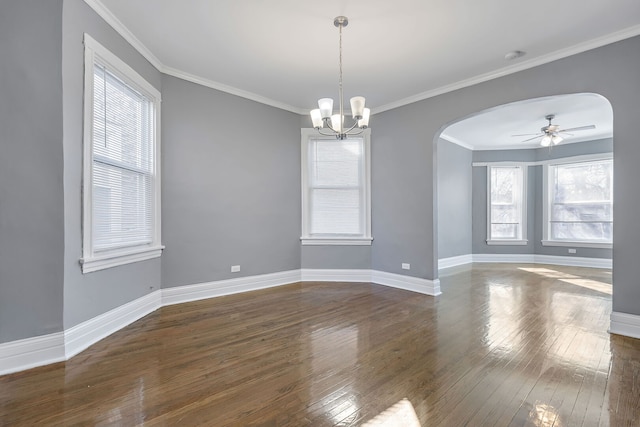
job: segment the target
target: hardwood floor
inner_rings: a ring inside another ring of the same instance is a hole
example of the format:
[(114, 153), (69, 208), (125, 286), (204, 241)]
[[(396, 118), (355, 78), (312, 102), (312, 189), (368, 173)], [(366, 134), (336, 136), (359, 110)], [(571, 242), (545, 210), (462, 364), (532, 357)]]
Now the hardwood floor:
[(448, 270), (441, 280), (443, 295), (436, 298), (373, 284), (335, 283), (307, 283), (165, 307), (107, 338), (68, 361), (0, 377), (0, 426), (34, 425), (299, 426), (359, 425), (406, 396), (412, 403), (423, 426), (640, 426), (640, 341), (607, 333), (611, 304), (611, 271), (528, 264), (476, 264)]

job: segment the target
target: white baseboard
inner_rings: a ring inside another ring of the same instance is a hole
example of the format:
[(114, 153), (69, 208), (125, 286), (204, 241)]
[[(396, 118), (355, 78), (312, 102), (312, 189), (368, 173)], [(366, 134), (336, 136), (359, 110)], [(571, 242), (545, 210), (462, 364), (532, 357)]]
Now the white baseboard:
[(640, 316), (624, 313), (616, 312), (612, 312), (610, 318), (610, 325), (609, 332), (615, 334), (622, 335), (634, 338), (640, 338)]
[(468, 264), (473, 262), (473, 254), (465, 254), (467, 255), (453, 256), (455, 257), (442, 258), (438, 260), (438, 268), (443, 269), (461, 265)]
[(8, 342), (0, 344), (0, 375), (21, 371), (35, 367), (66, 360), (64, 346), (64, 336), (63, 331), (51, 334)]
[(612, 259), (596, 258), (561, 256), (535, 255), (535, 263), (542, 264), (547, 264), (569, 266), (588, 267), (595, 268), (612, 269)]
[(95, 317), (70, 328), (64, 331), (65, 351), (66, 360), (70, 358), (97, 342), (161, 307), (161, 289), (153, 292)]
[(363, 269), (359, 270), (339, 269), (301, 269), (301, 281), (320, 281), (343, 282), (371, 282), (382, 285), (433, 296), (441, 295), (439, 280), (431, 280), (402, 275), (380, 271)]
[(391, 273), (381, 271), (373, 270), (371, 280), (374, 283), (392, 287), (411, 291), (433, 296), (441, 295), (440, 286), (440, 282), (438, 279), (432, 280), (425, 279)]
[(371, 282), (371, 270), (367, 269), (301, 269), (301, 281), (307, 282), (320, 281), (351, 282)]
[(540, 255), (534, 254), (473, 254), (440, 259), (438, 265), (440, 270), (442, 269), (474, 262), (479, 263), (529, 263), (557, 265), (612, 269), (612, 259), (563, 256)]
[(292, 283), (301, 282), (301, 276), (300, 269), (288, 271), (223, 280), (183, 286), (168, 288), (162, 290), (162, 305), (165, 306), (226, 295), (268, 288)]
[(535, 263), (535, 256), (532, 254), (473, 254), (472, 256), (473, 262), (478, 263)]

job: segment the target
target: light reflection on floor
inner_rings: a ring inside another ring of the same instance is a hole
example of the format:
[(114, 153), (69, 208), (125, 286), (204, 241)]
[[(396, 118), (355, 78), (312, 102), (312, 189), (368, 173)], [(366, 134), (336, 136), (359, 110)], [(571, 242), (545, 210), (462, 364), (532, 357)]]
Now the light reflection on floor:
[(518, 267), (521, 270), (541, 275), (548, 278), (560, 279), (560, 281), (592, 290), (610, 295), (612, 295), (612, 288), (611, 284), (589, 279), (547, 268)]

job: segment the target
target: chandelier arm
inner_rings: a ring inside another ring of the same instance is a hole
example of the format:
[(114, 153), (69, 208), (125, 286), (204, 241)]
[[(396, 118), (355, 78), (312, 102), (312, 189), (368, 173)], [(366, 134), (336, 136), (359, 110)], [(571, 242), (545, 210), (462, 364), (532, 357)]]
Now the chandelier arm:
[(320, 135), (327, 136), (336, 136), (335, 130), (334, 133), (325, 133), (321, 131), (323, 130), (319, 129), (317, 131)]
[(325, 121), (325, 125), (335, 133), (338, 133), (338, 131), (333, 128), (330, 119), (324, 119)]
[(356, 136), (361, 134), (366, 130), (364, 129), (360, 129), (360, 127), (358, 132), (350, 133), (347, 134), (350, 136)]
[(347, 134), (355, 128), (356, 128), (358, 124), (358, 120), (355, 120), (354, 124), (347, 130), (343, 132), (343, 133)]

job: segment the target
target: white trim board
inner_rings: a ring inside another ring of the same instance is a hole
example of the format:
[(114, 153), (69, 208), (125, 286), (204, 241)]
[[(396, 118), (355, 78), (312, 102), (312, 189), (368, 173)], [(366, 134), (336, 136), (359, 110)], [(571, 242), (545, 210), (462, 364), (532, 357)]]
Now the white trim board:
[(453, 256), (455, 257), (442, 258), (438, 260), (438, 269), (443, 269), (468, 264), (473, 262), (473, 254), (465, 254), (467, 255)]
[(144, 296), (129, 302), (72, 327), (64, 331), (65, 355), (67, 360), (84, 350), (95, 343), (156, 310), (161, 307), (161, 290), (157, 290)]
[(609, 332), (611, 333), (640, 339), (640, 315), (635, 315), (617, 312), (612, 312), (610, 318), (610, 325)]
[(603, 153), (599, 153), (561, 157), (554, 159), (549, 159), (534, 161), (499, 161), (477, 162), (472, 162), (472, 167), (504, 166), (534, 166), (555, 165), (587, 162), (605, 160), (613, 160), (613, 152), (605, 152)]
[(439, 269), (443, 269), (475, 262), (476, 263), (529, 263), (584, 267), (612, 269), (612, 259), (563, 256), (542, 255), (534, 254), (472, 254), (439, 259), (438, 265)]
[(0, 344), (0, 375), (12, 373), (32, 368), (66, 360), (64, 346), (64, 332), (58, 332), (51, 334), (8, 342)]
[(238, 293), (241, 293), (299, 282), (301, 277), (300, 270), (292, 270), (288, 271), (244, 277), (217, 281), (208, 282), (190, 285), (166, 288), (162, 290), (162, 306), (171, 305)]
[(341, 269), (301, 269), (302, 282), (317, 281), (346, 282), (369, 282), (390, 287), (406, 290), (432, 296), (436, 296), (441, 294), (439, 279), (432, 280), (403, 275), (381, 271), (364, 269), (359, 270)]

